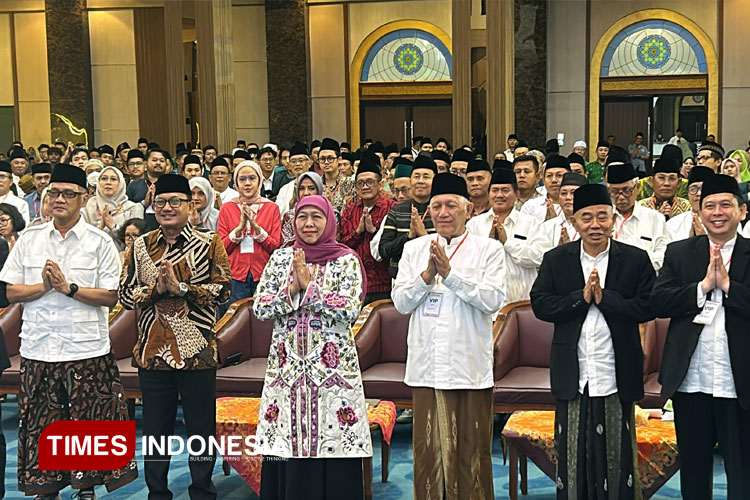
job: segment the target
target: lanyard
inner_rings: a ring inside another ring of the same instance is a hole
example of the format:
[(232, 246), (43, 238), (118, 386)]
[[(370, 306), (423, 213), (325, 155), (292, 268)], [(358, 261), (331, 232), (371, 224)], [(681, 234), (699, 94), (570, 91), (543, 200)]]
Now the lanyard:
[(615, 239), (617, 240), (619, 239), (619, 235), (625, 223), (633, 214), (634, 210), (628, 215), (628, 216), (623, 218), (623, 220), (620, 224), (618, 229), (615, 232)]
[[(451, 260), (458, 250), (462, 245), (468, 236), (468, 230), (459, 243), (448, 258), (449, 262)], [(433, 241), (438, 242), (438, 238), (437, 238)]]

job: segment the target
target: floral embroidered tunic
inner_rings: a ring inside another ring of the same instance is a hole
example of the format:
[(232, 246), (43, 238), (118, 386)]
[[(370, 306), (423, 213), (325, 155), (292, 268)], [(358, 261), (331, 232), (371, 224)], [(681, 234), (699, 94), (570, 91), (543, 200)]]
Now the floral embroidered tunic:
[(308, 288), (291, 297), (290, 292), (293, 248), (284, 248), (274, 252), (262, 276), (255, 295), (254, 314), (260, 320), (275, 319), (265, 378), (257, 430), (260, 453), (289, 458), (345, 458), (368, 457), (373, 454), (357, 352), (350, 324), (356, 320), (361, 307), (362, 281), (359, 260), (355, 255), (348, 254), (322, 265), (307, 264), (311, 277)]

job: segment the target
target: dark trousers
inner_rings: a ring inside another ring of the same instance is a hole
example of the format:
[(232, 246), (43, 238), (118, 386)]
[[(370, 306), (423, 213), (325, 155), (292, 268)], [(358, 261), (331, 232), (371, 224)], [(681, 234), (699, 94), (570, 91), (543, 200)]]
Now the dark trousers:
[(2, 404), (0, 404), (0, 499), (4, 497), (5, 493), (4, 478), (6, 462), (6, 440), (3, 433), (2, 428)]
[(711, 395), (703, 393), (688, 393), (676, 392), (672, 398), (674, 410), (675, 427), (678, 446), (680, 453), (680, 476), (682, 497), (686, 500), (703, 500), (712, 498), (713, 460), (713, 448), (717, 444), (724, 459), (727, 481), (727, 500), (750, 500), (750, 411), (741, 409), (737, 399), (716, 398)]
[[(216, 369), (198, 370), (149, 370), (139, 369), (139, 378), (143, 401), (143, 413), (142, 424), (144, 436), (169, 436), (174, 434), (178, 397), (182, 405), (187, 436), (199, 435), (203, 437), (208, 445), (208, 438), (215, 436), (215, 381)], [(188, 490), (190, 498), (194, 500), (217, 499), (217, 491), (211, 479), (215, 461), (215, 454), (206, 454), (189, 458), (189, 466), (192, 482)], [(148, 500), (171, 500), (173, 496), (168, 487), (169, 455), (155, 455), (146, 458), (144, 465), (146, 483), (149, 490)]]
[(233, 303), (242, 299), (253, 296), (258, 284), (258, 282), (254, 280), (250, 271), (249, 270), (245, 281), (241, 281), (233, 279), (231, 281), (231, 294), (227, 303), (219, 307), (219, 315), (217, 319), (220, 319), (226, 312)]
[(391, 297), (391, 291), (384, 291), (382, 292), (371, 292), (366, 294), (364, 301), (362, 305), (363, 307), (371, 303), (379, 300), (390, 299)]

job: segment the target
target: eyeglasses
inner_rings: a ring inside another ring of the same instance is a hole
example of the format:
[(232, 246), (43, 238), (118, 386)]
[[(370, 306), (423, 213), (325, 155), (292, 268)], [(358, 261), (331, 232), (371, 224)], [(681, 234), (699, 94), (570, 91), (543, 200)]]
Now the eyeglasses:
[(298, 159), (300, 158), (296, 159), (293, 159), (289, 160), (290, 164), (295, 165), (300, 165), (305, 163), (308, 159), (309, 158)]
[(614, 189), (608, 189), (609, 195), (610, 193), (611, 198), (616, 198), (621, 195), (625, 197), (630, 197), (633, 193), (635, 189), (634, 187), (630, 187), (632, 188)]
[(410, 188), (406, 187), (407, 188), (398, 189), (393, 188), (392, 193), (393, 194), (397, 196), (400, 194), (403, 194), (404, 196), (408, 196), (410, 192)]
[(332, 163), (338, 158), (334, 156), (327, 156), (325, 157), (319, 157), (319, 162), (324, 163)]
[(183, 203), (188, 203), (192, 200), (187, 200), (176, 197), (173, 197), (167, 200), (163, 198), (156, 198), (153, 202), (154, 207), (159, 208), (164, 208), (168, 202), (171, 208), (178, 208)]
[(2, 217), (4, 218), (0, 218), (0, 226), (4, 226), (10, 223), (11, 221), (12, 220), (8, 217)]
[(143, 166), (145, 162), (141, 161), (135, 161), (133, 162), (128, 162), (127, 165), (128, 167), (139, 166)]
[(11, 175), (10, 175), (6, 173), (0, 173), (0, 180), (4, 181), (7, 180), (11, 179)]
[(80, 192), (71, 190), (62, 190), (62, 191), (55, 189), (50, 189), (47, 194), (50, 200), (56, 199), (61, 195), (66, 199), (73, 199), (80, 195), (85, 194), (84, 192)]
[(218, 171), (213, 171), (212, 170), (211, 175), (218, 176), (225, 176), (230, 174), (228, 172)]
[(138, 234), (125, 234), (124, 239), (127, 240), (133, 240), (137, 239), (140, 235)]
[(274, 159), (273, 157), (265, 157), (267, 158), (262, 158), (259, 160), (263, 163), (271, 163), (275, 160)]
[(377, 180), (373, 179), (367, 179), (363, 180), (360, 180), (356, 181), (355, 185), (359, 188), (368, 187), (373, 187), (377, 182)]
[(697, 195), (702, 193), (702, 186), (698, 186), (694, 185), (688, 188), (688, 193), (692, 195)]
[(253, 182), (257, 180), (257, 176), (253, 175), (248, 175), (250, 176), (240, 176), (237, 178), (238, 184), (243, 183), (248, 183)]

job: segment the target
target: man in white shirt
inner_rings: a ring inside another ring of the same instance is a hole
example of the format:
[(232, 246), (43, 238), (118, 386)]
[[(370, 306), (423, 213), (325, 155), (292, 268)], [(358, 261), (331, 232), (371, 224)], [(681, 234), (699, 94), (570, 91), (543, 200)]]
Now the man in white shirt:
[(672, 217), (666, 223), (666, 227), (671, 241), (676, 241), (689, 238), (698, 235), (705, 234), (705, 229), (700, 219), (699, 210), (700, 198), (703, 182), (708, 176), (715, 175), (714, 171), (707, 167), (700, 166), (696, 166), (691, 169), (687, 179), (688, 189), (688, 199), (691, 206), (691, 210)]
[(288, 183), (281, 187), (276, 198), (276, 202), (282, 215), (292, 207), (294, 198), (295, 188), (298, 179), (301, 174), (309, 170), (312, 165), (312, 162), (306, 145), (301, 143), (297, 143), (290, 149), (289, 162), (291, 167), (291, 171), (295, 177), (295, 180)]
[(750, 314), (750, 242), (736, 233), (739, 222), (745, 217), (746, 211), (736, 180), (726, 175), (713, 175), (703, 181), (700, 203), (700, 216), (707, 234), (669, 244), (663, 267), (651, 294), (652, 309), (657, 316), (670, 318), (660, 372), (663, 398), (672, 398), (677, 442), (680, 452), (680, 477), (682, 498), (688, 500), (708, 499), (712, 497), (714, 447), (717, 443), (724, 460), (728, 499), (750, 499), (750, 337), (747, 332)]
[(271, 200), (275, 200), (275, 195), (273, 192), (273, 187), (275, 174), (276, 158), (276, 151), (269, 146), (265, 146), (259, 151), (258, 158), (258, 164), (260, 165), (263, 176), (262, 180), (261, 195)]
[(563, 176), (559, 197), (562, 210), (561, 214), (544, 222), (541, 227), (541, 232), (544, 237), (544, 252), (569, 242), (578, 240), (580, 236), (575, 228), (573, 224), (573, 204), (575, 191), (580, 187), (588, 183), (586, 177), (580, 174), (569, 172)]
[(239, 193), (229, 186), (231, 178), (230, 168), (227, 162), (224, 158), (220, 157), (215, 159), (211, 164), (209, 178), (211, 184), (214, 189), (215, 193), (219, 195), (222, 204), (232, 200), (238, 197)]
[(559, 195), (561, 183), (564, 174), (571, 171), (569, 160), (561, 155), (553, 154), (547, 160), (543, 175), (544, 186), (546, 193), (546, 197), (540, 197), (531, 199), (526, 202), (521, 209), (522, 213), (531, 215), (537, 219), (540, 224), (545, 221), (555, 217), (563, 212), (559, 205)]
[(607, 188), (615, 207), (615, 222), (613, 232), (614, 239), (641, 248), (648, 253), (654, 268), (657, 272), (661, 268), (668, 239), (664, 216), (656, 211), (642, 206), (636, 203), (638, 178), (631, 164), (627, 163), (611, 163), (607, 168)]
[(128, 418), (126, 412), (118, 412), (124, 405), (118, 371), (109, 340), (108, 312), (117, 302), (117, 291), (121, 267), (118, 252), (110, 236), (85, 222), (79, 213), (86, 199), (86, 175), (80, 168), (59, 163), (54, 169), (48, 194), (53, 221), (26, 229), (13, 248), (0, 275), (0, 281), (7, 283), (7, 295), (10, 303), (24, 303), (21, 337), (21, 377), (18, 401), (19, 410), (18, 465), (19, 489), (27, 494), (60, 499), (58, 492), (69, 485), (80, 490), (80, 498), (93, 499), (93, 485), (105, 484), (110, 492), (138, 477), (134, 460), (118, 471), (65, 471), (39, 470), (37, 450), (39, 440), (45, 427), (60, 420), (124, 420)]
[(643, 356), (640, 342), (639, 323), (653, 319), (649, 309), (649, 294), (656, 276), (646, 252), (635, 247), (615, 241), (610, 237), (614, 220), (612, 203), (605, 187), (599, 184), (586, 184), (574, 192), (574, 225), (581, 239), (555, 248), (545, 254), (537, 279), (531, 291), (531, 305), (537, 318), (555, 324), (550, 359), (551, 390), (556, 399), (555, 446), (558, 458), (556, 477), (558, 499), (613, 498), (628, 500), (640, 497), (640, 485), (637, 472), (634, 468), (637, 450), (633, 445), (635, 441), (634, 404), (643, 397)]
[(11, 191), (11, 187), (13, 184), (13, 176), (10, 164), (5, 161), (0, 161), (0, 203), (6, 203), (16, 207), (27, 225), (29, 224), (29, 206), (25, 199), (17, 196)]
[(493, 417), (492, 404), (493, 370), (492, 316), (504, 300), (502, 277), (504, 255), (498, 242), (470, 233), (466, 228), (466, 218), (471, 206), (465, 180), (453, 174), (441, 173), (433, 179), (429, 210), (434, 219), (437, 235), (425, 235), (407, 242), (404, 247), (392, 296), (395, 307), (403, 314), (410, 314), (405, 383), (412, 387), (414, 414), (413, 434), (415, 499), (438, 498), (450, 499), (493, 498), (491, 450)]
[(541, 263), (544, 250), (543, 243), (543, 236), (540, 223), (533, 217), (523, 213), (514, 208), (518, 193), (515, 173), (510, 169), (501, 168), (494, 170), (490, 183), (490, 200), (492, 208), (483, 214), (475, 216), (467, 223), (467, 229), (473, 234), (498, 240), (503, 246), (505, 257), (505, 304), (528, 299), (531, 287), (536, 277), (538, 267)]

